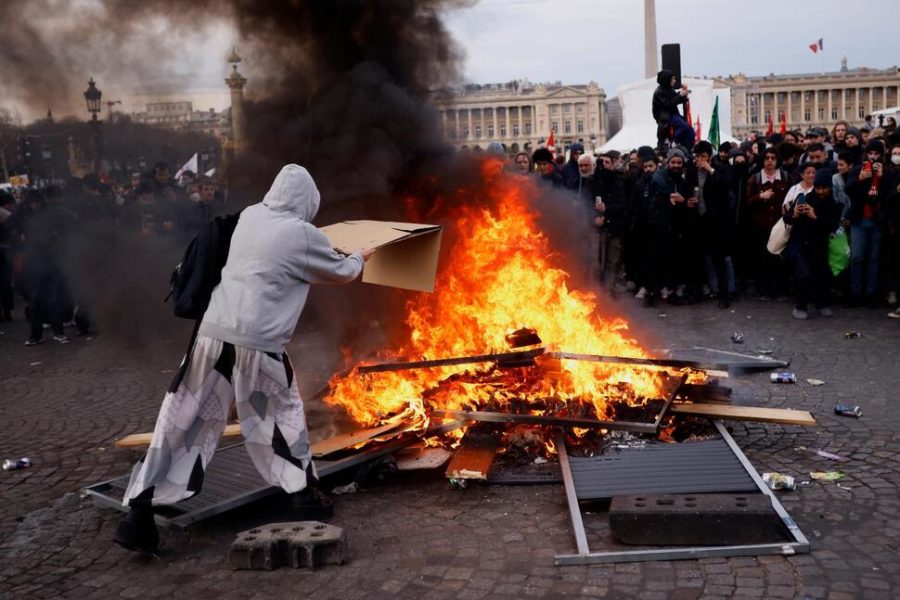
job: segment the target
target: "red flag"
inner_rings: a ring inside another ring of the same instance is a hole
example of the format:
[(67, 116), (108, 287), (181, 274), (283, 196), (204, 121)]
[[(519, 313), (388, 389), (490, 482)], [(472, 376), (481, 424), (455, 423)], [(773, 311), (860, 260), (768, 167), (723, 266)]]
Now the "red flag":
[(690, 101), (688, 101), (684, 103), (684, 117), (688, 124), (692, 123), (690, 103)]
[(818, 43), (813, 43), (808, 46), (812, 52), (817, 53), (819, 49), (818, 47)]
[(698, 116), (695, 123), (695, 131), (696, 137), (694, 138), (698, 141), (702, 139), (702, 129), (701, 122), (699, 116)]
[(554, 158), (556, 157), (555, 150), (555, 146), (554, 133), (552, 129), (547, 140), (546, 145), (547, 149), (550, 151)]
[(774, 132), (774, 126), (773, 119), (771, 113), (769, 114), (768, 123), (768, 127), (766, 133), (767, 137), (773, 134)]
[(782, 110), (781, 115), (780, 133), (782, 136), (786, 134), (787, 130), (786, 121), (786, 116), (784, 112)]

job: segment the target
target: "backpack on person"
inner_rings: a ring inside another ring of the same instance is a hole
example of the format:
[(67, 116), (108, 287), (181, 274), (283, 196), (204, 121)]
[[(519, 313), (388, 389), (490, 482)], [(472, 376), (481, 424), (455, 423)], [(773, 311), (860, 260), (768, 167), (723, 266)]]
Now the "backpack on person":
[(231, 239), (238, 221), (240, 213), (218, 217), (205, 224), (196, 237), (190, 242), (181, 261), (174, 270), (170, 278), (170, 292), (166, 299), (172, 298), (175, 317), (200, 320), (210, 302), (212, 291), (221, 280), (221, 272), (227, 260)]

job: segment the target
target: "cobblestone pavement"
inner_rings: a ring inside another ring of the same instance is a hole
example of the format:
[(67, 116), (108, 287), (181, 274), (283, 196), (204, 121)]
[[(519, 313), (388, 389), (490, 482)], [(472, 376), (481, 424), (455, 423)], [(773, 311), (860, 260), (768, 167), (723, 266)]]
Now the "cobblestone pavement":
[[(290, 597), (341, 598), (583, 598), (712, 598), (723, 597), (869, 599), (900, 597), (900, 467), (897, 456), (900, 426), (891, 406), (900, 390), (900, 324), (884, 319), (884, 310), (837, 311), (833, 319), (792, 320), (789, 305), (745, 300), (726, 312), (709, 305), (650, 310), (622, 300), (612, 306), (633, 321), (635, 332), (650, 347), (706, 346), (729, 350), (771, 349), (777, 357), (790, 358), (800, 381), (797, 385), (773, 385), (765, 373), (729, 379), (736, 403), (810, 409), (820, 422), (813, 430), (774, 425), (734, 424), (734, 436), (760, 472), (774, 470), (806, 478), (807, 471), (841, 469), (847, 475), (840, 483), (815, 481), (779, 497), (814, 546), (811, 555), (742, 558), (558, 568), (552, 565), (553, 554), (575, 551), (561, 486), (450, 488), (439, 474), (414, 473), (394, 476), (338, 500), (335, 523), (348, 530), (352, 557), (348, 565), (317, 570), (231, 571), (225, 556), (235, 533), (256, 524), (291, 519), (276, 498), (196, 526), (184, 535), (164, 535), (165, 553), (160, 560), (142, 560), (109, 543), (120, 513), (95, 507), (78, 493), (83, 486), (127, 473), (139, 454), (113, 448), (115, 437), (152, 428), (163, 392), (180, 357), (188, 330), (128, 347), (107, 336), (25, 349), (26, 325), (22, 320), (0, 326), (0, 457), (30, 456), (34, 464), (30, 469), (0, 473), (0, 597), (102, 597), (265, 598)], [(335, 357), (294, 350), (305, 392), (322, 384)], [(798, 446), (825, 449), (852, 459), (841, 464), (794, 450)], [(834, 416), (832, 406), (841, 400), (862, 406), (862, 419)], [(325, 436), (326, 408), (311, 405), (311, 424)], [(733, 346), (728, 337), (736, 330), (745, 334), (744, 346)], [(302, 344), (324, 344), (320, 336), (307, 333)], [(845, 331), (861, 331), (860, 339), (844, 339)], [(826, 381), (821, 387), (807, 384), (808, 377)], [(300, 356), (320, 356), (315, 364)]]

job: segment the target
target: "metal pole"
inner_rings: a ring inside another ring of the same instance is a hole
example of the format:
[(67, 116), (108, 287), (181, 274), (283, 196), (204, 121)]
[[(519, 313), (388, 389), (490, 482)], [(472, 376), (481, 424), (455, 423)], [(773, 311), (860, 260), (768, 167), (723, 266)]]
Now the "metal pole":
[(582, 516), (575, 489), (565, 443), (565, 438), (561, 431), (557, 431), (555, 440), (566, 496), (578, 552), (578, 557), (585, 559), (590, 555), (590, 551), (583, 522)]

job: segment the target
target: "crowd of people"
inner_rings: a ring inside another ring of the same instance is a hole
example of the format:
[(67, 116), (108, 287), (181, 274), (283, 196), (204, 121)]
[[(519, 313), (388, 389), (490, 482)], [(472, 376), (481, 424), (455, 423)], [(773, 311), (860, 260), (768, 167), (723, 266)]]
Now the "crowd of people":
[[(830, 316), (835, 298), (845, 306), (892, 307), (887, 316), (900, 320), (900, 134), (892, 120), (877, 128), (867, 119), (859, 128), (841, 120), (831, 131), (820, 129), (750, 136), (745, 142), (713, 145), (685, 136), (623, 153), (610, 151), (593, 156), (579, 143), (572, 144), (565, 155), (556, 156), (548, 147), (509, 156), (509, 169), (572, 195), (573, 205), (593, 230), (596, 261), (593, 268), (601, 286), (611, 295), (631, 293), (650, 307), (662, 302), (686, 305), (713, 298), (725, 309), (741, 295), (776, 300), (793, 296), (793, 317), (804, 320), (812, 315)], [(63, 186), (19, 190), (14, 194), (0, 191), (0, 322), (12, 319), (16, 290), (24, 298), (31, 331), (26, 345), (39, 345), (48, 323), (55, 341), (66, 344), (65, 323), (72, 323), (78, 336), (89, 334), (93, 327), (89, 306), (69, 284), (70, 239), (89, 228), (112, 229), (131, 235), (161, 238), (183, 248), (209, 220), (226, 212), (223, 192), (214, 180), (185, 172), (175, 181), (166, 162), (159, 162), (146, 174), (134, 173), (129, 182), (102, 181), (95, 173), (71, 179)]]
[(873, 129), (869, 119), (859, 128), (841, 120), (829, 131), (821, 128), (753, 136), (741, 143), (724, 142), (715, 149), (708, 141), (674, 140), (621, 153), (613, 150), (592, 157), (579, 142), (569, 146), (567, 156), (555, 156), (547, 147), (512, 155), (509, 169), (537, 178), (542, 184), (570, 192), (596, 230), (597, 270), (601, 285), (612, 294), (631, 292), (650, 307), (663, 300), (671, 304), (690, 304), (712, 297), (725, 309), (740, 295), (771, 299), (794, 298), (793, 317), (804, 320), (812, 315), (831, 316), (834, 299), (848, 307), (893, 308), (887, 316), (900, 320), (897, 295), (900, 290), (900, 135), (892, 119)]
[(54, 341), (63, 344), (70, 342), (65, 330), (66, 323), (73, 324), (77, 336), (89, 335), (94, 329), (88, 304), (79, 294), (73, 280), (73, 261), (78, 259), (78, 246), (89, 237), (107, 236), (112, 233), (148, 237), (170, 242), (174, 246), (183, 246), (199, 232), (203, 225), (225, 211), (224, 196), (216, 181), (185, 171), (176, 182), (166, 162), (157, 162), (150, 173), (133, 173), (129, 181), (120, 182), (104, 180), (92, 172), (81, 178), (70, 178), (65, 185), (50, 185), (43, 188), (17, 188), (12, 193), (0, 191), (0, 322), (11, 321), (17, 293), (26, 301), (25, 315), (31, 326), (26, 345), (33, 346), (42, 342), (45, 325), (49, 325)]

